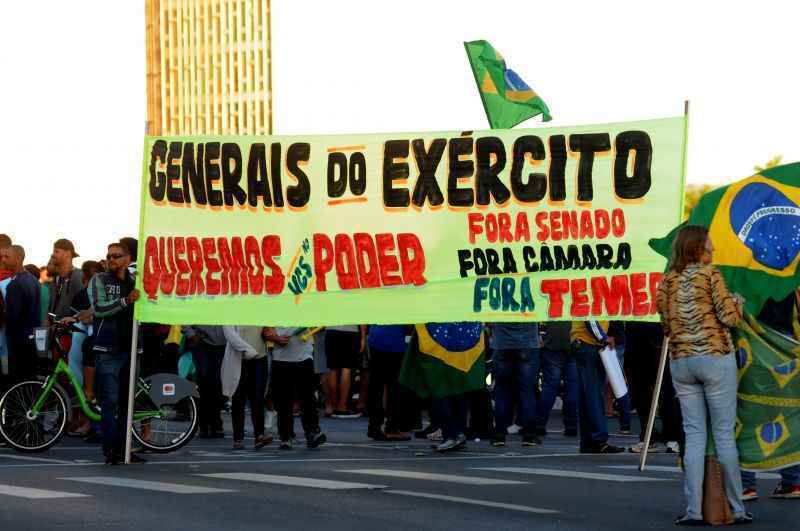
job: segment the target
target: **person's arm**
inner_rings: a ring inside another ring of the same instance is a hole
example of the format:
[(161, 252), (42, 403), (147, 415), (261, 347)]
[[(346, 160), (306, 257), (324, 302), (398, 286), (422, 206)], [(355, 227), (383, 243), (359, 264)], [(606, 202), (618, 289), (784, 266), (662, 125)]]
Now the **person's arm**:
[(599, 342), (604, 344), (608, 344), (611, 349), (615, 348), (615, 341), (613, 336), (609, 336), (605, 331), (601, 325), (599, 321), (585, 321), (585, 325), (590, 334)]
[(278, 335), (274, 327), (265, 327), (262, 336), (265, 341), (269, 341), (276, 344), (280, 346), (284, 346), (288, 344), (291, 338), (288, 336), (284, 336)]
[(95, 275), (91, 280), (89, 286), (89, 298), (96, 317), (103, 318), (115, 315), (123, 310), (138, 298), (138, 291), (134, 290), (126, 297), (113, 297), (108, 295), (103, 282), (99, 275)]
[(737, 299), (730, 293), (720, 272), (716, 268), (712, 268), (710, 275), (711, 294), (714, 307), (718, 319), (725, 325), (729, 327), (733, 327), (737, 326), (743, 315), (743, 307), (741, 299)]
[(365, 352), (366, 348), (367, 340), (367, 325), (359, 325), (360, 337), (360, 348), (359, 352), (361, 353)]
[(15, 331), (22, 321), (22, 304), (23, 294), (17, 282), (12, 281), (8, 285), (6, 291), (6, 321), (8, 331)]
[(237, 332), (234, 326), (229, 326), (223, 326), (223, 333), (227, 341), (234, 350), (248, 354), (255, 357), (257, 354), (255, 348), (244, 340)]

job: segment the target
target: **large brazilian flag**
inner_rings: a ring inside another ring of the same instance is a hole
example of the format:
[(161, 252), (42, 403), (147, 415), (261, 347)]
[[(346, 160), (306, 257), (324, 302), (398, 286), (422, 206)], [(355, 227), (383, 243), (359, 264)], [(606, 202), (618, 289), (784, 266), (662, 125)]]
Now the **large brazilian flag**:
[(484, 388), (486, 379), (484, 349), (484, 339), (481, 322), (457, 322), (455, 323), (439, 323), (417, 324), (403, 362), (399, 383), (413, 390), (419, 397), (436, 399)]
[[(706, 226), (714, 246), (714, 264), (722, 273), (730, 290), (745, 296), (745, 311), (757, 316), (767, 299), (782, 300), (800, 286), (800, 272), (797, 267), (800, 262), (800, 162), (767, 169), (758, 174), (705, 194), (694, 209), (685, 224)], [(682, 225), (663, 238), (650, 240), (650, 246), (665, 257), (670, 257), (672, 241)]]
[(736, 436), (742, 468), (755, 471), (764, 470), (773, 470), (800, 463), (800, 358), (800, 342), (777, 332), (748, 316), (734, 332), (739, 379)]
[(800, 163), (793, 163), (764, 170), (758, 174), (704, 194), (687, 221), (662, 238), (650, 240), (650, 246), (665, 257), (670, 257), (672, 241), (680, 228), (687, 224), (707, 226), (714, 248), (714, 264), (721, 272), (729, 289), (746, 297), (746, 318), (733, 332), (739, 369), (738, 410), (736, 433), (742, 467), (751, 470), (777, 469), (800, 462), (800, 343), (759, 323), (752, 315), (758, 315), (768, 299), (781, 302), (800, 287)]

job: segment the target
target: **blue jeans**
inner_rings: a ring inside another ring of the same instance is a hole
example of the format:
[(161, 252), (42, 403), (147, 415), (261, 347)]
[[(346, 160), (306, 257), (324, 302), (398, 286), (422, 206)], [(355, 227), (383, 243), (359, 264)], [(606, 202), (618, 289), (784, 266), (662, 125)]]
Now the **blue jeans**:
[(686, 437), (684, 461), (684, 488), (687, 506), (686, 515), (690, 518), (701, 519), (708, 420), (709, 416), (718, 459), (723, 470), (723, 477), (728, 501), (734, 516), (739, 517), (746, 513), (741, 500), (742, 486), (737, 449), (734, 438), (734, 432), (737, 404), (737, 370), (734, 355), (721, 356), (693, 356), (672, 360), (670, 366), (673, 383), (680, 402), (683, 415), (683, 424)]
[[(800, 465), (794, 465), (780, 470), (779, 472), (781, 476), (781, 484), (785, 486), (800, 486)], [(745, 489), (751, 488), (756, 489), (756, 473), (751, 471), (741, 470), (742, 487)]]
[(101, 427), (103, 442), (103, 453), (107, 456), (111, 453), (121, 454), (124, 449), (124, 439), (127, 421), (127, 404), (130, 358), (128, 354), (112, 354), (96, 352), (95, 366), (96, 372), (97, 395), (101, 409)]
[(580, 449), (587, 449), (600, 447), (607, 443), (608, 437), (608, 432), (605, 414), (605, 391), (606, 373), (599, 354), (600, 347), (578, 341), (572, 344), (576, 361), (579, 387), (579, 403), (578, 407), (580, 426)]
[(467, 402), (465, 394), (459, 394), (433, 400), (432, 405), (433, 423), (441, 427), (443, 436), (443, 440), (456, 439), (465, 432), (467, 421)]
[(223, 423), (221, 412), (224, 402), (221, 384), (221, 366), (225, 350), (225, 345), (212, 345), (201, 340), (196, 343), (190, 343), (189, 347), (196, 370), (196, 376), (199, 395), (199, 431), (206, 432), (223, 431)]
[(540, 352), (538, 348), (520, 348), (516, 349), (495, 349), (493, 355), (495, 385), (494, 389), (495, 399), (495, 425), (494, 430), (495, 436), (506, 437), (507, 429), (512, 423), (515, 400), (518, 407), (518, 415), (522, 428), (520, 433), (524, 435), (535, 435), (536, 399), (536, 386), (540, 362)]
[(565, 429), (577, 429), (578, 376), (575, 358), (571, 354), (571, 350), (556, 350), (542, 349), (542, 362), (543, 384), (541, 394), (537, 403), (535, 423), (536, 427), (545, 429), (563, 376), (565, 386), (563, 398), (563, 419)]

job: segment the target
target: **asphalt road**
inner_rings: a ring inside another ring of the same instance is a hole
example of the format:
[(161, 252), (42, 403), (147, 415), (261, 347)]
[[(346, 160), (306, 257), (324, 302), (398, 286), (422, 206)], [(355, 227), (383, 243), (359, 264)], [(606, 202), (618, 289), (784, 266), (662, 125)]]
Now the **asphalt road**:
[[(172, 530), (305, 529), (345, 530), (440, 529), (552, 529), (567, 530), (672, 529), (672, 519), (682, 511), (682, 483), (675, 456), (656, 453), (649, 460), (651, 467), (642, 474), (636, 470), (638, 455), (628, 454), (602, 456), (577, 454), (577, 441), (551, 432), (540, 447), (522, 449), (518, 437), (511, 436), (506, 449), (492, 449), (486, 441), (470, 442), (468, 449), (448, 456), (431, 453), (429, 441), (413, 440), (407, 443), (374, 443), (365, 438), (365, 419), (323, 421), (331, 443), (313, 451), (301, 445), (290, 451), (277, 450), (277, 444), (260, 450), (231, 451), (231, 440), (196, 440), (181, 451), (165, 455), (147, 455), (148, 464), (110, 467), (103, 465), (99, 448), (70, 438), (44, 454), (19, 454), (0, 447), (0, 530), (80, 529), (85, 530), (132, 529)], [(757, 520), (751, 529), (796, 529), (800, 520), (800, 501), (772, 500), (768, 498), (775, 479), (762, 479), (759, 489), (762, 499), (749, 505)], [(636, 438), (615, 436), (612, 441), (630, 446)]]

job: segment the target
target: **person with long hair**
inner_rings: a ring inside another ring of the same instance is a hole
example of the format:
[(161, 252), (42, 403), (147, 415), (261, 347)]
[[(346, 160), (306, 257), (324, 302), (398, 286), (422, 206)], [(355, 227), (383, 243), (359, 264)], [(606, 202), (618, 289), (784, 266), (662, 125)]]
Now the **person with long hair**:
[(704, 525), (702, 510), (705, 456), (708, 434), (707, 421), (709, 417), (718, 459), (722, 468), (727, 499), (736, 523), (752, 522), (752, 516), (746, 512), (741, 500), (742, 490), (738, 454), (734, 436), (737, 402), (737, 370), (732, 339), (729, 328), (736, 326), (742, 317), (744, 301), (740, 295), (730, 293), (720, 272), (712, 264), (714, 248), (706, 227), (690, 225), (681, 229), (673, 243), (673, 254), (669, 270), (659, 287), (657, 301), (665, 336), (669, 338), (670, 366), (672, 380), (681, 405), (686, 440), (684, 462), (684, 489), (687, 511), (675, 521), (675, 525)]

